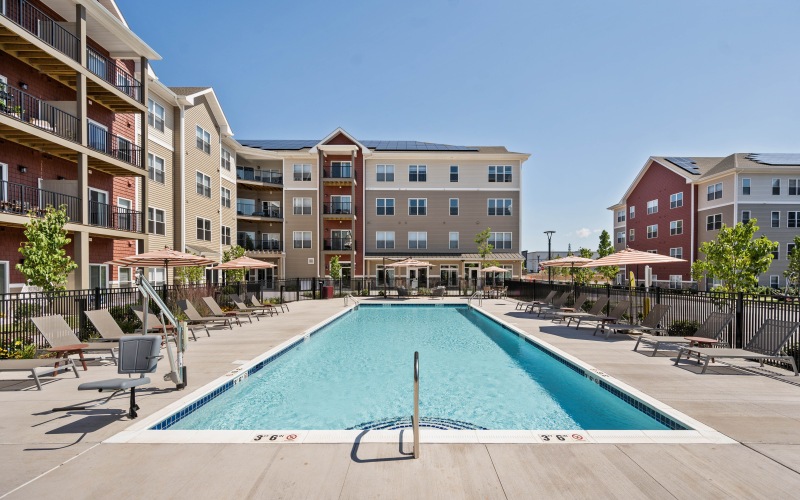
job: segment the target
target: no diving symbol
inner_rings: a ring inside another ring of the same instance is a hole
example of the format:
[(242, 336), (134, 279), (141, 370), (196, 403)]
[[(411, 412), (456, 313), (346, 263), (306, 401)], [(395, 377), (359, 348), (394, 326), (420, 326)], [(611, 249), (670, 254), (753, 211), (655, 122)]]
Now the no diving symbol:
[(584, 437), (582, 435), (578, 434), (572, 434), (572, 438), (577, 441), (583, 441), (584, 439)]
[(292, 441), (296, 439), (297, 437), (298, 436), (294, 434), (290, 434), (286, 436), (286, 440), (288, 441)]

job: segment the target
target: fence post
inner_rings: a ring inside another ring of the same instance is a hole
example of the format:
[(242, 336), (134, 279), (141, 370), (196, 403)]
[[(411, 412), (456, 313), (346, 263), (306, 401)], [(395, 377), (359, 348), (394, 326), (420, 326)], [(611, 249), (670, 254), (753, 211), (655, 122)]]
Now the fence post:
[(166, 283), (162, 286), (163, 293), (162, 294), (162, 299), (165, 304), (169, 303), (168, 302), (168, 287)]
[(608, 283), (606, 283), (606, 295), (608, 299), (608, 301), (605, 308), (606, 313), (610, 313), (610, 307), (611, 289), (611, 285)]
[(743, 304), (744, 292), (738, 292), (736, 297), (735, 314), (735, 338), (732, 343), (734, 348), (741, 348), (743, 344)]
[(532, 280), (532, 295), (531, 299), (534, 300), (536, 300), (537, 295), (536, 294), (536, 286), (537, 280), (533, 279), (535, 280)]
[(280, 285), (280, 303), (283, 304), (284, 302), (284, 297), (285, 285)]
[[(102, 307), (102, 302), (101, 298), (100, 287), (95, 287), (94, 294), (94, 308), (95, 310), (103, 308)], [(83, 316), (83, 314), (80, 315)]]
[(299, 301), (300, 299), (300, 294), (301, 280), (300, 278), (296, 278), (296, 301)]
[[(79, 333), (78, 335), (81, 340), (83, 340), (87, 337), (88, 321), (84, 313), (87, 309), (87, 298), (79, 298), (74, 300), (76, 301), (79, 319)], [(96, 291), (100, 289), (97, 287)]]

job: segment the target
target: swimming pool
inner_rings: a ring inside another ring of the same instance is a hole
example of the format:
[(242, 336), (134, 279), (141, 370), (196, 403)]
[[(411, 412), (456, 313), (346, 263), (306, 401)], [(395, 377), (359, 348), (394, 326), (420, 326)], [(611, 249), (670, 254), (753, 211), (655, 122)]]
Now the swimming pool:
[(341, 317), (241, 375), (206, 396), (150, 428), (158, 430), (355, 429), (394, 429), (408, 426), (412, 407), (412, 357), (415, 350), (420, 352), (420, 412), (422, 424), (437, 429), (544, 430), (687, 430), (687, 425), (626, 394), (595, 375), (519, 335), (467, 305), (431, 305), (364, 305)]

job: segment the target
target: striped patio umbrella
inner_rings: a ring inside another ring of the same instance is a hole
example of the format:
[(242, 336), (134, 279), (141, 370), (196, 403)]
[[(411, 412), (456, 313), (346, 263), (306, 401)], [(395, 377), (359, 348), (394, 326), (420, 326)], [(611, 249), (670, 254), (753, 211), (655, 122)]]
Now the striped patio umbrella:
[(233, 269), (259, 269), (274, 268), (278, 266), (272, 263), (245, 256), (243, 256), (215, 266), (214, 269), (228, 270)]
[(619, 266), (645, 264), (662, 264), (686, 262), (686, 260), (672, 257), (665, 255), (640, 251), (629, 248), (625, 248), (608, 256), (592, 261), (581, 266), (582, 267), (594, 267)]
[(165, 284), (168, 284), (168, 279), (167, 268), (172, 267), (178, 267), (197, 266), (214, 264), (217, 261), (200, 256), (178, 251), (166, 247), (162, 250), (154, 251), (125, 257), (107, 262), (107, 264), (111, 264), (121, 266), (144, 267), (164, 267), (165, 271)]

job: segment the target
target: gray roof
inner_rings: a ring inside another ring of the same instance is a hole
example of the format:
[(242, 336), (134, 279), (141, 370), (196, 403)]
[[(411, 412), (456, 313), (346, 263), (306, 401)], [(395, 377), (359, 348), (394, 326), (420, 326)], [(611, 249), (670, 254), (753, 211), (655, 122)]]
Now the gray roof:
[[(406, 252), (366, 252), (366, 257), (380, 258), (384, 257), (393, 259), (400, 258), (407, 258), (411, 257), (418, 260), (431, 259), (453, 259), (477, 261), (481, 261), (482, 257), (476, 253), (465, 254), (443, 253), (411, 254)], [(491, 260), (506, 261), (510, 260), (515, 261), (523, 260), (522, 253), (494, 253), (486, 256), (486, 260)]]
[(185, 96), (195, 94), (202, 91), (212, 88), (208, 86), (202, 87), (181, 87), (177, 86), (175, 87), (167, 87), (176, 94), (181, 96)]
[(669, 168), (673, 171), (690, 179), (696, 179), (701, 177), (706, 174), (718, 164), (724, 158), (718, 157), (684, 157), (694, 162), (697, 168), (698, 174), (692, 174), (686, 170), (679, 167), (666, 158), (672, 158), (674, 157), (656, 156), (651, 157), (665, 167)]
[[(437, 151), (462, 152), (507, 153), (507, 149), (502, 146), (462, 146), (434, 143), (415, 141), (373, 140), (358, 141), (367, 148), (377, 151)], [(314, 147), (321, 141), (307, 139), (305, 140), (239, 140), (238, 142), (244, 146), (260, 149), (277, 151), (282, 150), (288, 150), (297, 151)]]

